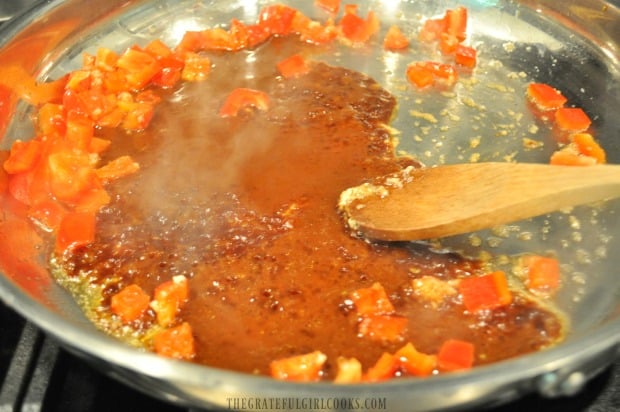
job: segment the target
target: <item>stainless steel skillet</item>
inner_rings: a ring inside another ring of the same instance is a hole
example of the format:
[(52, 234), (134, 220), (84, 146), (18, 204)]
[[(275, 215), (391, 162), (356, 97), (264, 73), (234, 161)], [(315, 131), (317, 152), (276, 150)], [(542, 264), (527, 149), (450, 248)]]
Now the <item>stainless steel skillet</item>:
[[(484, 251), (500, 257), (524, 251), (556, 250), (564, 264), (565, 284), (556, 302), (570, 317), (572, 331), (565, 343), (546, 351), (467, 372), (423, 380), (409, 379), (373, 385), (289, 384), (263, 378), (171, 361), (132, 349), (96, 331), (82, 315), (68, 294), (51, 280), (38, 255), (34, 235), (23, 225), (23, 236), (7, 238), (7, 225), (20, 225), (19, 220), (5, 213), (0, 221), (0, 271), (0, 298), (71, 349), (113, 376), (152, 395), (188, 405), (228, 407), (228, 399), (385, 399), (389, 410), (426, 410), (469, 407), (506, 401), (535, 390), (549, 397), (573, 393), (590, 377), (617, 357), (620, 338), (620, 285), (616, 279), (620, 244), (619, 202), (600, 205), (575, 209), (492, 231), (448, 239), (440, 245), (475, 255)], [(392, 125), (400, 132), (400, 147), (428, 164), (499, 160), (546, 161), (554, 146), (546, 140), (548, 131), (527, 112), (523, 97), (524, 86), (531, 81), (551, 82), (593, 117), (595, 130), (612, 163), (620, 163), (620, 128), (617, 118), (620, 96), (620, 34), (618, 2), (594, 1), (462, 1), (471, 13), (470, 42), (480, 50), (480, 65), (451, 92), (442, 95), (418, 94), (404, 83), (404, 69), (410, 61), (428, 56), (429, 51), (417, 48), (405, 55), (386, 53), (378, 47), (358, 50), (341, 49), (324, 60), (368, 73), (400, 99), (399, 112)], [(0, 64), (19, 62), (28, 72), (52, 79), (78, 66), (82, 51), (92, 51), (102, 44), (119, 50), (158, 37), (174, 45), (185, 30), (225, 24), (233, 17), (253, 22), (263, 1), (92, 1), (47, 1), (11, 22), (0, 34)], [(459, 3), (451, 1), (359, 1), (362, 11), (370, 7), (381, 16), (384, 31), (392, 21), (414, 34), (425, 17), (437, 15)], [(31, 135), (27, 106), (18, 103), (10, 109), (13, 116), (5, 131), (2, 146)], [(309, 1), (289, 3), (319, 18), (324, 17)], [(544, 143), (539, 147), (524, 146), (524, 138)], [(428, 121), (424, 113), (432, 113), (436, 121)]]

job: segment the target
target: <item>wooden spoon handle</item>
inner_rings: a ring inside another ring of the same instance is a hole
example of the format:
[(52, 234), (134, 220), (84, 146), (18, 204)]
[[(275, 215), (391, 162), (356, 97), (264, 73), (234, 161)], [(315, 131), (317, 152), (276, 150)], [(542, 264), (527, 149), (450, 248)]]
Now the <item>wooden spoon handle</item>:
[(342, 208), (350, 228), (363, 233), (367, 237), (382, 240), (412, 240), (448, 236), (478, 230), (543, 214), (564, 208), (620, 196), (620, 166), (602, 165), (583, 167), (534, 164), (496, 163), (480, 163), (443, 166), (414, 170), (401, 187), (387, 188), (388, 194), (383, 196), (369, 196)]

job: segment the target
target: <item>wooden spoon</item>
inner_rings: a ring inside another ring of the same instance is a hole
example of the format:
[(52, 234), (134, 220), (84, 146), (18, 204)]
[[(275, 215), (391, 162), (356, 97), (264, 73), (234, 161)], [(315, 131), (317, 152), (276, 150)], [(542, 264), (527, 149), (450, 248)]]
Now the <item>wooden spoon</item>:
[(473, 163), (404, 170), (402, 175), (388, 178), (380, 185), (367, 184), (346, 190), (341, 194), (339, 206), (349, 227), (367, 238), (389, 241), (415, 240), (442, 237), (483, 229), (547, 213), (568, 207), (620, 196), (620, 165), (600, 165), (584, 167), (510, 163)]

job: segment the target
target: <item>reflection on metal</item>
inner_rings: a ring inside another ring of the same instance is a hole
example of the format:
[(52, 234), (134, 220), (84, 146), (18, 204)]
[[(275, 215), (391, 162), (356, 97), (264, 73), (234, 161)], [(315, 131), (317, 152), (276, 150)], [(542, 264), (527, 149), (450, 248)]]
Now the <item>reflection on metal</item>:
[[(526, 85), (532, 81), (546, 82), (563, 91), (571, 101), (593, 115), (597, 135), (613, 163), (620, 163), (619, 128), (616, 109), (620, 107), (618, 47), (618, 8), (601, 0), (500, 1), (495, 9), (486, 7), (494, 2), (481, 0), (471, 10), (470, 40), (479, 50), (479, 64), (472, 74), (463, 73), (453, 90), (417, 91), (404, 80), (405, 67), (413, 60), (437, 58), (415, 40), (407, 53), (386, 53), (380, 47), (353, 49), (334, 44), (334, 53), (320, 59), (370, 74), (399, 98), (400, 108), (391, 126), (400, 131), (400, 147), (428, 165), (472, 161), (504, 161), (545, 162), (554, 146), (546, 125), (528, 111), (523, 97)], [(423, 380), (390, 382), (371, 386), (290, 385), (268, 379), (175, 362), (131, 349), (95, 331), (79, 312), (68, 295), (43, 273), (38, 283), (17, 273), (0, 274), (0, 297), (27, 318), (100, 367), (137, 387), (151, 385), (153, 395), (178, 399), (198, 406), (235, 396), (247, 396), (356, 397), (369, 393), (391, 399), (390, 410), (426, 410), (457, 407), (461, 402), (487, 403), (518, 394), (519, 390), (532, 389), (532, 379), (549, 371), (548, 366), (580, 365), (590, 359), (590, 352), (617, 346), (620, 333), (620, 284), (617, 280), (620, 224), (620, 202), (611, 202), (600, 208), (579, 208), (501, 230), (477, 234), (479, 243), (463, 237), (446, 242), (444, 246), (462, 249), (469, 254), (491, 253), (500, 257), (521, 252), (556, 250), (565, 264), (566, 277), (557, 301), (570, 316), (574, 333), (565, 344), (522, 358), (460, 374)], [(80, 64), (83, 51), (102, 46), (120, 48), (158, 36), (171, 45), (177, 44), (183, 30), (228, 24), (233, 16), (253, 21), (260, 6), (252, 1), (206, 0), (113, 0), (94, 2), (87, 0), (48, 0), (36, 11), (28, 14), (9, 32), (0, 33), (0, 44), (13, 46), (29, 38), (49, 39), (51, 26), (59, 35), (28, 55), (40, 65), (29, 69), (34, 73), (43, 68), (42, 76), (56, 78)], [(457, 1), (410, 1), (386, 3), (382, 29), (397, 22), (414, 38), (425, 16), (433, 16), (462, 3)], [(25, 110), (13, 117), (13, 131), (21, 132), (32, 126)], [(313, 2), (282, 1), (317, 16)], [(432, 124), (411, 116), (409, 111), (432, 114), (438, 121)], [(543, 142), (534, 149), (524, 148), (524, 138)], [(579, 373), (569, 380), (572, 389), (582, 384)], [(10, 132), (3, 140), (3, 145), (23, 136)], [(0, 235), (0, 249), (9, 250), (12, 244)], [(375, 2), (360, 2), (360, 10), (368, 10), (368, 4), (380, 6)], [(34, 285), (47, 283), (43, 289), (32, 292)], [(470, 393), (461, 392), (458, 388), (472, 388)], [(580, 221), (578, 230), (570, 223)]]
[(8, 20), (17, 15), (28, 8), (33, 6), (35, 3), (40, 2), (37, 0), (12, 0), (8, 1), (0, 1), (0, 22), (4, 22)]

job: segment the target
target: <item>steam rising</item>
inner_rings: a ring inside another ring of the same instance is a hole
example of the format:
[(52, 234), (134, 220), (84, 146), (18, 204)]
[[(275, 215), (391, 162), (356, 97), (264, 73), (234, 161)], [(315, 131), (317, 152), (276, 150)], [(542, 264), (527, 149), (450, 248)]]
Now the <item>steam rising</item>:
[[(296, 175), (288, 174), (282, 165), (299, 163), (309, 155), (311, 140), (297, 138), (290, 131), (303, 132), (304, 126), (298, 125), (294, 113), (299, 112), (297, 98), (283, 89), (282, 80), (273, 74), (274, 64), (247, 65), (247, 60), (256, 60), (252, 53), (228, 56), (222, 60), (215, 59), (211, 78), (202, 83), (187, 84), (164, 98), (148, 131), (132, 136), (118, 135), (111, 137), (122, 144), (115, 146), (119, 152), (130, 153), (141, 166), (139, 173), (110, 187), (117, 194), (116, 200), (102, 215), (101, 235), (108, 243), (117, 245), (129, 251), (159, 249), (158, 260), (168, 254), (167, 261), (175, 267), (162, 268), (165, 277), (182, 274), (192, 276), (197, 262), (213, 259), (222, 254), (242, 252), (248, 245), (263, 241), (267, 235), (274, 236), (290, 228), (291, 224), (283, 214), (295, 202), (306, 194), (299, 187)], [(224, 99), (236, 87), (248, 87), (266, 91), (272, 97), (272, 109), (268, 113), (248, 109), (236, 117), (222, 118), (217, 114)], [(149, 238), (151, 244), (145, 246), (143, 238)], [(284, 100), (277, 96), (283, 93), (289, 96)]]

